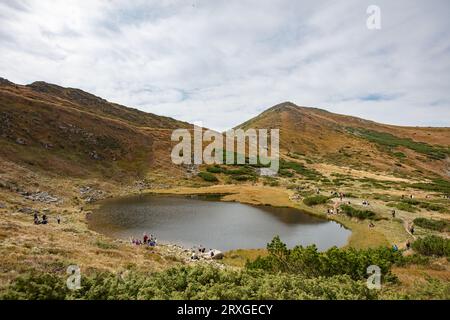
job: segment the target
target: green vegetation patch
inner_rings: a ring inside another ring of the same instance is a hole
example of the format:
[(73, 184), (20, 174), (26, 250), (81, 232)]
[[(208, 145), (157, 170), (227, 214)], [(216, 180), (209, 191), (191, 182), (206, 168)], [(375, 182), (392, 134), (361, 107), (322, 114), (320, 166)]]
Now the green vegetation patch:
[(402, 253), (383, 247), (372, 249), (357, 250), (353, 248), (345, 249), (341, 249), (334, 247), (324, 252), (319, 252), (316, 246), (312, 245), (305, 247), (301, 246), (297, 246), (289, 250), (277, 235), (267, 246), (268, 255), (247, 263), (245, 268), (252, 269), (261, 269), (272, 273), (276, 273), (280, 272), (285, 273), (300, 274), (307, 277), (330, 277), (340, 275), (346, 275), (355, 280), (361, 280), (367, 278), (367, 267), (371, 265), (379, 265), (385, 281), (394, 280), (395, 276), (391, 272), (391, 268), (397, 261), (401, 261), (402, 257)]
[(392, 202), (385, 205), (387, 205), (387, 206), (396, 208), (396, 209), (409, 212), (416, 212), (418, 209), (413, 205), (409, 203), (405, 202)]
[(122, 277), (110, 272), (97, 273), (82, 277), (80, 290), (69, 290), (66, 285), (66, 275), (59, 275), (52, 273), (34, 273), (18, 277), (10, 286), (0, 294), (0, 299), (15, 300), (19, 299), (34, 300), (41, 300), (50, 299), (54, 300), (71, 299), (94, 300), (156, 300), (180, 299), (193, 300), (210, 300), (214, 299), (235, 300), (314, 299), (326, 300), (333, 299), (375, 299), (379, 296), (377, 291), (368, 289), (365, 281), (356, 281), (345, 275), (323, 278), (324, 277), (311, 278), (296, 274), (274, 274), (265, 272), (261, 270), (224, 270), (208, 266), (183, 266), (159, 272), (149, 273), (130, 271)]
[(409, 187), (428, 191), (444, 193), (445, 194), (450, 194), (450, 181), (449, 181), (442, 179), (436, 179), (432, 181), (434, 182), (428, 183), (414, 183), (409, 185)]
[(209, 172), (199, 172), (198, 175), (200, 177), (204, 180), (210, 182), (216, 182), (218, 181), (217, 177), (213, 174)]
[(367, 219), (377, 219), (377, 216), (375, 212), (368, 210), (360, 210), (352, 207), (352, 206), (344, 204), (340, 206), (341, 210), (348, 216), (350, 217), (354, 217), (362, 220)]
[(290, 169), (306, 178), (308, 180), (319, 180), (324, 177), (321, 173), (314, 169), (312, 169), (308, 168), (301, 164), (296, 162), (288, 161), (281, 159), (280, 162), (280, 171), (282, 170), (286, 170)]
[(225, 169), (217, 165), (213, 165), (215, 166), (208, 166), (206, 170), (211, 173), (222, 173), (226, 170)]
[(449, 230), (450, 230), (450, 223), (446, 221), (442, 220), (436, 220), (424, 218), (417, 218), (413, 220), (414, 224), (420, 227), (432, 230), (443, 232)]
[(433, 235), (429, 235), (423, 238), (420, 238), (412, 243), (412, 248), (421, 254), (428, 256), (444, 256), (448, 258), (450, 257), (450, 239), (446, 239), (438, 236)]
[[(404, 147), (419, 153), (424, 154), (430, 158), (440, 160), (445, 159), (450, 153), (450, 149), (439, 146), (433, 146), (429, 144), (421, 142), (417, 142), (409, 138), (401, 138), (388, 133), (381, 132), (375, 131), (359, 128), (347, 128), (350, 132), (365, 139), (384, 147), (391, 149), (398, 147)], [(397, 157), (400, 155), (397, 153)]]
[(328, 202), (329, 198), (325, 196), (321, 195), (318, 195), (314, 196), (308, 197), (303, 200), (304, 204), (309, 205), (307, 206), (312, 206), (320, 204), (324, 204)]

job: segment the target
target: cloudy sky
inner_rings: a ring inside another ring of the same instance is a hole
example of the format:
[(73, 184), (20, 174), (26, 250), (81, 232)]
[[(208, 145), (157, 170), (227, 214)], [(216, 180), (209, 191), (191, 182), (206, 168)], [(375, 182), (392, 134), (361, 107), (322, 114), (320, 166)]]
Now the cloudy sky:
[[(201, 121), (208, 127), (221, 130), (233, 127), (273, 105), (285, 101), (291, 101), (299, 105), (319, 107), (334, 112), (358, 116), (376, 121), (400, 125), (450, 126), (450, 0), (413, 1), (348, 0), (342, 1), (265, 1), (177, 0), (123, 1), (54, 1), (40, 0), (28, 1), (0, 0), (0, 76), (21, 84), (41, 80), (61, 85), (80, 88), (114, 102), (191, 122)], [(367, 7), (373, 3), (381, 8), (381, 30), (369, 30), (366, 25)]]

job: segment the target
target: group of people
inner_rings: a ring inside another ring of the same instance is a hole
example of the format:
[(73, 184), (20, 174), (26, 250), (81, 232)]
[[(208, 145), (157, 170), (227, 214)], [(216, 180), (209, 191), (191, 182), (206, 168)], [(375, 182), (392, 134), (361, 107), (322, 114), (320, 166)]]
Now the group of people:
[(332, 209), (328, 208), (327, 210), (327, 214), (329, 215), (338, 214), (340, 213), (340, 209), (337, 207), (338, 208), (333, 209), (335, 208), (330, 208)]
[(342, 192), (332, 191), (331, 192), (332, 195), (340, 198), (340, 201), (343, 201), (343, 199), (345, 196), (346, 195)]
[[(197, 248), (194, 246), (191, 250), (191, 260), (200, 260), (200, 256), (199, 255), (205, 256), (204, 254), (206, 253), (209, 257), (214, 258), (216, 254), (215, 250), (209, 249), (207, 253), (207, 251), (206, 248), (201, 245)], [(221, 254), (220, 251), (219, 254)], [(218, 255), (217, 257), (219, 257)]]
[[(34, 214), (34, 224), (38, 225), (40, 224), (44, 224), (44, 225), (49, 223), (49, 221), (47, 215), (45, 214), (42, 215), (42, 219), (39, 219), (39, 214), (40, 213), (36, 212)], [(57, 223), (60, 224), (61, 220), (60, 216), (58, 215), (56, 218)]]
[(130, 242), (135, 245), (146, 245), (151, 246), (153, 247), (157, 245), (157, 240), (155, 236), (151, 234), (149, 237), (145, 232), (143, 235), (143, 239), (136, 239), (133, 237), (130, 238)]

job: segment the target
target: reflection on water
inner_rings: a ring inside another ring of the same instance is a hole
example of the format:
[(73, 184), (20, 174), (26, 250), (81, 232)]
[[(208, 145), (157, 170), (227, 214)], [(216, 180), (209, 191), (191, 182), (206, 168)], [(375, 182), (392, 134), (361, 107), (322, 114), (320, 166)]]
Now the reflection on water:
[(93, 213), (89, 221), (90, 228), (97, 231), (114, 237), (127, 239), (131, 236), (140, 237), (144, 232), (155, 234), (160, 241), (176, 243), (189, 247), (195, 245), (202, 245), (208, 248), (227, 250), (241, 248), (264, 248), (269, 241), (276, 235), (280, 235), (281, 239), (290, 247), (300, 244), (306, 245), (315, 243), (320, 250), (324, 250), (334, 245), (339, 246), (345, 245), (350, 232), (335, 222), (316, 218), (292, 208), (278, 208), (267, 206), (254, 206), (232, 202), (223, 202), (206, 200), (196, 197), (141, 195), (132, 197), (122, 198), (107, 201), (97, 210)]

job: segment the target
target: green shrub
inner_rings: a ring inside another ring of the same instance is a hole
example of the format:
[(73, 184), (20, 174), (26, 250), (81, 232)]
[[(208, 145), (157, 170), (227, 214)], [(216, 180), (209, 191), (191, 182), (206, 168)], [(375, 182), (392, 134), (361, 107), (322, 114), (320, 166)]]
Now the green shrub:
[(304, 204), (308, 205), (309, 206), (313, 206), (315, 205), (327, 203), (329, 199), (328, 197), (321, 195), (317, 195), (315, 196), (314, 196), (306, 198), (303, 200)]
[(38, 273), (34, 272), (34, 273), (27, 274), (19, 277), (14, 281), (13, 285), (0, 295), (0, 299), (5, 300), (59, 300), (63, 299), (68, 295), (69, 291), (65, 283), (61, 278), (54, 274), (48, 273)]
[(204, 180), (210, 182), (217, 182), (218, 180), (215, 175), (212, 174), (208, 172), (199, 172), (198, 175), (200, 177)]
[(0, 296), (1, 299), (85, 299), (96, 300), (119, 299), (141, 299), (145, 300), (156, 299), (164, 300), (169, 299), (222, 299), (227, 300), (250, 299), (264, 300), (279, 299), (376, 299), (378, 294), (375, 290), (369, 290), (364, 281), (356, 281), (345, 275), (326, 277), (309, 278), (296, 274), (275, 274), (267, 273), (261, 270), (222, 270), (209, 266), (197, 266), (187, 267), (183, 266), (154, 273), (145, 273), (134, 271), (122, 276), (111, 273), (101, 273), (82, 277), (81, 290), (71, 291), (66, 288), (64, 275), (60, 277), (49, 274), (36, 274), (31, 277), (27, 276), (18, 277)]
[(447, 210), (446, 208), (434, 203), (425, 202), (421, 202), (419, 205), (419, 207), (429, 210), (433, 211), (446, 212), (447, 212)]
[(392, 203), (388, 203), (387, 206), (396, 208), (396, 209), (409, 212), (416, 212), (418, 209), (411, 204), (410, 203), (402, 202), (394, 202)]
[(417, 142), (409, 138), (404, 138), (398, 137), (388, 133), (375, 131), (359, 128), (346, 128), (351, 132), (383, 147), (385, 147), (389, 150), (398, 147), (404, 147), (419, 153), (425, 154), (430, 158), (439, 160), (444, 159), (450, 154), (450, 150), (440, 146), (433, 146), (426, 143), (421, 142)]
[(220, 173), (224, 172), (224, 169), (222, 167), (215, 165), (213, 166), (208, 166), (206, 170), (211, 173)]
[(280, 162), (280, 170), (285, 170), (290, 169), (303, 176), (307, 179), (310, 180), (319, 180), (323, 177), (321, 173), (314, 169), (310, 169), (297, 162), (287, 161), (281, 159)]
[(275, 237), (266, 247), (270, 255), (263, 257), (258, 257), (256, 260), (247, 262), (246, 269), (261, 269), (271, 273), (283, 272), (287, 273), (300, 274), (306, 277), (329, 277), (339, 275), (347, 275), (355, 280), (361, 280), (367, 278), (367, 267), (371, 265), (375, 265), (379, 266), (383, 275), (385, 280), (392, 280), (395, 278), (390, 271), (391, 266), (396, 262), (401, 260), (402, 254), (397, 251), (382, 247), (375, 249), (369, 249), (359, 250), (351, 248), (347, 249), (341, 249), (334, 247), (324, 252), (319, 252), (315, 245), (305, 247), (301, 246), (297, 246), (289, 250), (279, 237)]
[(400, 152), (395, 152), (392, 154), (396, 157), (401, 159), (406, 158), (406, 155), (404, 153)]
[(263, 185), (268, 185), (274, 187), (279, 186), (279, 182), (276, 178), (270, 177), (264, 177)]
[(236, 175), (231, 178), (237, 181), (243, 181), (254, 180), (255, 178), (255, 177), (248, 175)]
[(438, 236), (433, 235), (429, 235), (425, 237), (418, 239), (412, 243), (412, 248), (421, 254), (428, 256), (443, 256), (450, 257), (450, 239), (446, 239)]
[(280, 169), (278, 174), (281, 176), (288, 177), (293, 177), (294, 175), (294, 173), (288, 169)]
[(447, 221), (441, 220), (435, 220), (424, 218), (417, 218), (413, 220), (414, 224), (420, 227), (432, 230), (440, 231), (442, 232), (448, 230), (450, 225)]
[(436, 179), (431, 183), (414, 183), (409, 185), (410, 187), (423, 190), (434, 192), (440, 192), (446, 194), (450, 194), (450, 181), (449, 181), (442, 179)]
[(348, 216), (351, 217), (355, 217), (362, 220), (365, 219), (376, 219), (377, 215), (372, 211), (368, 210), (362, 210), (356, 209), (350, 206), (351, 205), (345, 205), (345, 204), (340, 206), (341, 210)]

